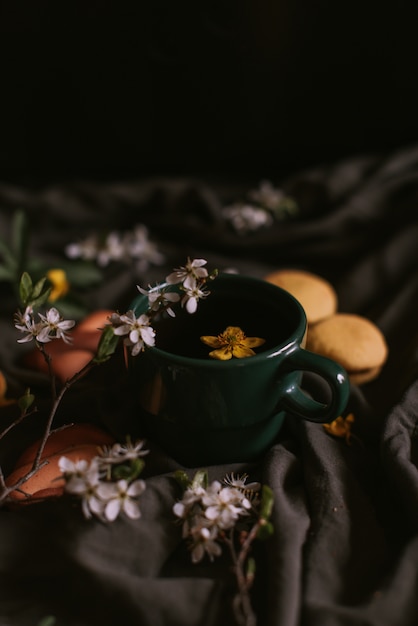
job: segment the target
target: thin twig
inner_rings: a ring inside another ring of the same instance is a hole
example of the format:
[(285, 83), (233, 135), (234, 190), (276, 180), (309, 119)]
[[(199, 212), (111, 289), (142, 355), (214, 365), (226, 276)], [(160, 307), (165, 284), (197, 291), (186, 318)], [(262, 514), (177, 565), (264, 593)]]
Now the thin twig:
[(253, 541), (256, 539), (258, 531), (264, 520), (260, 518), (256, 522), (251, 529), (237, 554), (232, 537), (225, 540), (229, 548), (233, 562), (238, 591), (234, 599), (233, 604), (234, 613), (239, 626), (256, 626), (257, 620), (251, 603), (250, 592), (253, 582), (254, 576), (245, 573), (245, 567)]
[[(52, 425), (58, 409), (65, 394), (70, 388), (74, 384), (90, 371), (97, 364), (92, 358), (84, 367), (65, 382), (59, 393), (56, 393), (55, 380), (55, 376), (51, 374), (54, 379), (53, 386), (54, 399), (46, 425), (32, 465), (31, 469), (14, 484), (7, 486), (2, 471), (0, 467), (0, 504), (8, 499), (11, 493), (18, 490), (23, 491), (19, 489), (26, 482), (40, 469), (49, 462), (46, 460), (41, 461), (44, 449), (48, 439), (52, 432)], [(24, 411), (21, 416), (7, 429), (9, 429), (24, 419), (27, 415)], [(48, 354), (44, 350), (43, 355)]]
[(37, 407), (33, 408), (30, 412), (22, 411), (22, 413), (8, 426), (3, 429), (4, 430), (0, 432), (0, 440), (9, 432), (26, 418), (32, 415), (37, 412)]
[(56, 396), (51, 409), (45, 428), (43, 436), (38, 448), (33, 465), (34, 469), (39, 463), (47, 441), (51, 433), (53, 421), (59, 406), (65, 394), (70, 388), (75, 383), (92, 369), (96, 364), (92, 358), (83, 368), (69, 379), (67, 379), (60, 391)]

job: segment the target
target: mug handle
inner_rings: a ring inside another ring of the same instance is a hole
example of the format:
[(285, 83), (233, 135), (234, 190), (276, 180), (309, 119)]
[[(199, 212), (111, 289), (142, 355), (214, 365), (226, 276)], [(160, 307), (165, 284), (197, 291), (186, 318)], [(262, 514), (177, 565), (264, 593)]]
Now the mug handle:
[(300, 389), (292, 376), (284, 379), (284, 395), (279, 403), (286, 410), (300, 418), (310, 421), (320, 423), (330, 422), (337, 418), (345, 408), (349, 397), (350, 386), (347, 373), (340, 365), (328, 358), (298, 347), (287, 355), (285, 368), (290, 372), (301, 371), (309, 371), (322, 377), (327, 383), (331, 391), (331, 398), (328, 404), (321, 403), (311, 398)]

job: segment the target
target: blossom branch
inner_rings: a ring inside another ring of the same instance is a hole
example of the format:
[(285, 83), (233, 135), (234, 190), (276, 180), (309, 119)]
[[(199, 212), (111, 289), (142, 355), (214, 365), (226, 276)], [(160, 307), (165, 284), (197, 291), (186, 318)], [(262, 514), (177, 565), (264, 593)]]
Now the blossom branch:
[(135, 311), (131, 310), (122, 315), (115, 313), (110, 316), (109, 321), (115, 335), (123, 338), (124, 345), (129, 349), (132, 356), (136, 356), (146, 348), (154, 346), (156, 333), (151, 324), (159, 316), (165, 313), (172, 317), (176, 317), (173, 306), (178, 303), (190, 314), (196, 313), (199, 301), (207, 297), (210, 293), (206, 288), (206, 283), (216, 278), (218, 271), (214, 270), (210, 275), (205, 267), (207, 261), (203, 259), (192, 259), (188, 258), (186, 264), (176, 269), (166, 277), (165, 282), (153, 287), (149, 286), (148, 291), (137, 285), (140, 293), (148, 298), (148, 309), (137, 318)]
[[(251, 604), (250, 591), (255, 577), (255, 560), (249, 556), (254, 540), (266, 538), (272, 533), (273, 529), (269, 520), (273, 504), (273, 497), (271, 489), (264, 485), (261, 491), (261, 499), (258, 495), (260, 487), (259, 483), (246, 483), (247, 475), (237, 476), (233, 474), (224, 478), (223, 484), (216, 480), (207, 486), (207, 472), (198, 471), (191, 482), (183, 472), (177, 472), (176, 477), (184, 489), (183, 498), (173, 506), (174, 515), (183, 520), (183, 534), (191, 549), (192, 562), (197, 563), (207, 555), (211, 561), (222, 552), (221, 544), (226, 544), (230, 553), (237, 584), (237, 593), (233, 601), (234, 615), (239, 626), (256, 626), (256, 616)], [(236, 535), (238, 524), (245, 527), (239, 536), (242, 540), (240, 550), (236, 549)], [(248, 531), (246, 529), (255, 515), (256, 519)]]
[(13, 422), (3, 429), (0, 433), (0, 440), (6, 435), (16, 426), (20, 423), (26, 418), (32, 415), (37, 412), (37, 408), (36, 407), (31, 411), (29, 412), (25, 410), (22, 410), (20, 414)]
[[(116, 349), (116, 342), (113, 332), (111, 338), (104, 331), (95, 355), (87, 364), (64, 383), (58, 392), (56, 382), (56, 377), (53, 369), (51, 356), (45, 347), (46, 343), (56, 339), (62, 340), (66, 343), (70, 343), (70, 338), (67, 333), (74, 326), (75, 322), (71, 320), (63, 320), (55, 307), (47, 310), (45, 315), (38, 313), (38, 321), (35, 320), (34, 308), (44, 304), (50, 292), (50, 288), (44, 289), (45, 278), (34, 285), (30, 276), (25, 272), (21, 278), (20, 293), (22, 302), (25, 307), (24, 313), (17, 313), (15, 320), (15, 326), (24, 336), (18, 342), (26, 342), (34, 340), (46, 363), (51, 384), (51, 406), (31, 468), (13, 484), (7, 486), (2, 471), (0, 475), (0, 503), (10, 499), (10, 494), (14, 491), (21, 490), (22, 485), (27, 481), (49, 461), (42, 461), (42, 456), (47, 442), (51, 434), (55, 417), (64, 396), (70, 388), (98, 364), (107, 360)], [(9, 431), (29, 415), (37, 411), (36, 407), (28, 412), (35, 399), (28, 389), (18, 402), (21, 412), (19, 416), (0, 434), (0, 438), (4, 437)]]
[(56, 396), (54, 400), (45, 426), (43, 435), (38, 448), (32, 467), (33, 470), (39, 469), (40, 461), (46, 444), (52, 430), (52, 427), (55, 416), (65, 394), (73, 385), (90, 371), (96, 364), (93, 358), (79, 371), (66, 381), (60, 391)]
[(257, 621), (256, 616), (252, 607), (251, 598), (249, 593), (254, 581), (255, 573), (255, 564), (253, 560), (249, 560), (249, 554), (253, 543), (256, 539), (261, 525), (265, 523), (263, 519), (258, 519), (247, 535), (237, 555), (233, 541), (229, 540), (226, 542), (229, 548), (234, 565), (234, 569), (238, 591), (233, 602), (233, 606), (235, 617), (239, 626), (255, 626)]

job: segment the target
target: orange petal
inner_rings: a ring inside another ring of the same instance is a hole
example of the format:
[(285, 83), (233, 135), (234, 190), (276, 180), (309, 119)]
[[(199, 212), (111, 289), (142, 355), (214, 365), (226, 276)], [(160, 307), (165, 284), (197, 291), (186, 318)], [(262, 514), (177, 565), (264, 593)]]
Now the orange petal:
[(265, 339), (260, 338), (256, 337), (246, 337), (241, 343), (245, 346), (251, 348), (257, 347), (262, 345), (265, 343)]
[(232, 354), (231, 350), (227, 347), (223, 347), (225, 348), (218, 349), (211, 352), (209, 354), (210, 357), (215, 359), (222, 360), (229, 360), (232, 358)]
[(214, 348), (220, 348), (222, 345), (217, 336), (201, 336), (200, 338), (202, 342)]
[(233, 356), (237, 358), (244, 358), (249, 357), (255, 355), (255, 353), (251, 348), (247, 347), (244, 345), (240, 344), (233, 347)]

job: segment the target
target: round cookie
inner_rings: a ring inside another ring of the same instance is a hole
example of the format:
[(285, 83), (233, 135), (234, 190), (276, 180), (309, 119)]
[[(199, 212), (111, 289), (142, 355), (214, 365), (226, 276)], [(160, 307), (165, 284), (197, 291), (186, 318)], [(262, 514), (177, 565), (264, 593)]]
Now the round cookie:
[(276, 285), (287, 291), (297, 299), (305, 310), (308, 324), (314, 324), (333, 315), (337, 310), (337, 295), (332, 285), (325, 279), (315, 274), (303, 270), (289, 269), (285, 269), (270, 273), (264, 277), (266, 281)]
[(377, 377), (387, 358), (388, 350), (385, 338), (379, 328), (371, 321), (358, 315), (345, 313), (336, 313), (336, 314), (316, 324), (308, 330), (307, 343), (307, 349), (325, 356), (337, 362), (346, 370), (351, 382), (355, 384), (362, 384), (370, 381)]

